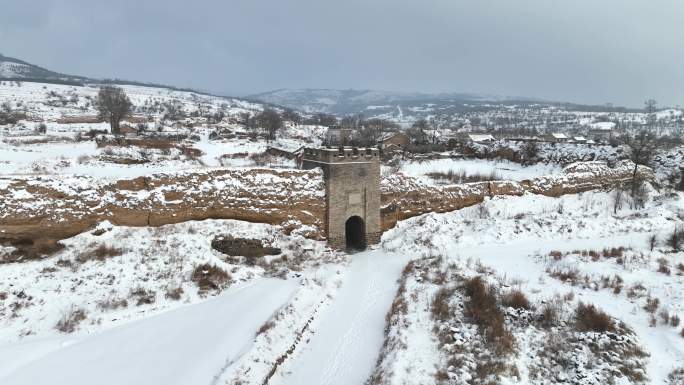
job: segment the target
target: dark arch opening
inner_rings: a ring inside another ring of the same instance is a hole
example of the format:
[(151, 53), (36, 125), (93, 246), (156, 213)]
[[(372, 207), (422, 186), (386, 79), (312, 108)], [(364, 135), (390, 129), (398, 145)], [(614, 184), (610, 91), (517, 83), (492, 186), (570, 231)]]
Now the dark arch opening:
[(366, 246), (365, 231), (365, 224), (362, 218), (358, 216), (352, 216), (346, 221), (345, 226), (346, 246), (347, 250), (358, 251), (365, 250)]

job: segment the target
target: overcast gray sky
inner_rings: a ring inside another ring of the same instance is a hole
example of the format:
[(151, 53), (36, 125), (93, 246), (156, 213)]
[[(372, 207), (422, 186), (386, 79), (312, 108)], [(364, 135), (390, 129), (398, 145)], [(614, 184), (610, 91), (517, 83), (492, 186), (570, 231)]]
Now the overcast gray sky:
[(642, 106), (645, 99), (654, 98), (662, 104), (684, 104), (684, 0), (334, 0), (110, 0), (1, 0), (0, 5), (0, 52), (61, 72), (97, 77), (113, 77), (193, 87), (234, 95), (241, 95), (281, 88), (347, 88), (434, 92), (474, 92), (541, 97), (555, 100)]

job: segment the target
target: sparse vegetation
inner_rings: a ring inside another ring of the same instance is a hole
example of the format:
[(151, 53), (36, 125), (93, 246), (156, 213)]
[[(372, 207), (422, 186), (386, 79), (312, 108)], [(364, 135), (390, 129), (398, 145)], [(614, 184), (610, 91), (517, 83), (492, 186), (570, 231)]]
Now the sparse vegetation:
[(168, 287), (165, 294), (165, 298), (177, 301), (181, 299), (182, 295), (184, 292), (182, 286), (171, 286), (169, 287)]
[(526, 296), (522, 291), (518, 290), (513, 290), (509, 292), (502, 295), (501, 300), (501, 304), (504, 306), (520, 309), (530, 310), (532, 307), (529, 301)]
[(76, 258), (76, 261), (82, 264), (91, 261), (103, 261), (109, 258), (119, 256), (123, 254), (123, 249), (117, 248), (103, 244), (101, 244), (91, 249), (79, 254)]
[(541, 308), (540, 325), (544, 328), (548, 329), (558, 324), (560, 320), (560, 312), (561, 304), (555, 301), (546, 301)]
[(680, 251), (684, 242), (684, 229), (680, 227), (676, 227), (666, 240), (667, 245), (675, 251)]
[(220, 291), (226, 287), (230, 283), (231, 278), (230, 274), (221, 268), (210, 264), (202, 264), (195, 267), (192, 276), (192, 281), (197, 284), (201, 292), (216, 291)]
[(98, 309), (105, 311), (114, 310), (128, 307), (128, 301), (124, 298), (117, 298), (112, 296), (98, 302), (97, 305)]
[(72, 307), (64, 313), (55, 326), (57, 330), (63, 333), (73, 333), (77, 328), (80, 323), (87, 318), (85, 310), (76, 307)]
[(156, 293), (150, 290), (143, 287), (138, 287), (133, 289), (130, 294), (132, 298), (136, 301), (136, 306), (146, 305), (155, 303), (156, 297)]
[(644, 311), (645, 309), (648, 313), (655, 314), (660, 304), (660, 300), (658, 298), (648, 297), (646, 303), (644, 306)]
[(479, 325), (479, 330), (482, 334), (485, 340), (497, 354), (505, 355), (513, 351), (515, 340), (510, 331), (506, 328), (504, 320), (504, 315), (497, 303), (497, 292), (495, 288), (486, 284), (481, 277), (477, 276), (466, 281), (463, 286), (465, 292), (469, 299), (465, 304), (464, 314)]
[(613, 321), (609, 315), (596, 307), (592, 304), (585, 304), (579, 301), (575, 313), (575, 320), (577, 329), (581, 331), (592, 331), (599, 332), (614, 331), (615, 329)]

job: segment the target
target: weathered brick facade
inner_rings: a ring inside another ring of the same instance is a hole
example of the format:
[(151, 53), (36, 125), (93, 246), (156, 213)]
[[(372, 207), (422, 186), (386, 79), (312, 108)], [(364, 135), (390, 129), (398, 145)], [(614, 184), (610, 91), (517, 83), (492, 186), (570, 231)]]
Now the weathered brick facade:
[[(308, 169), (319, 167), (323, 169), (326, 188), (326, 206), (325, 227), (328, 243), (333, 248), (342, 249), (369, 245), (378, 243), (382, 234), (380, 212), (381, 199), (380, 194), (380, 167), (379, 150), (374, 148), (361, 148), (342, 147), (338, 148), (309, 148), (305, 150), (303, 160), (303, 168)], [(359, 233), (362, 238), (362, 245), (357, 242)]]

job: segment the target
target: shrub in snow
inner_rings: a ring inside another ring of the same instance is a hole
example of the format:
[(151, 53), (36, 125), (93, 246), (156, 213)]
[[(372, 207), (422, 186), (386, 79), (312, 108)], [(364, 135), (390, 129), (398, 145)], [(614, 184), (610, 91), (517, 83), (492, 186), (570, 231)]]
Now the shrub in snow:
[(168, 287), (166, 292), (165, 294), (165, 298), (173, 300), (180, 300), (184, 291), (182, 287), (181, 286), (178, 286), (174, 287)]
[(643, 309), (652, 314), (654, 314), (657, 310), (660, 304), (660, 302), (658, 298), (653, 298), (649, 297)]
[(205, 263), (197, 266), (195, 268), (192, 275), (192, 281), (198, 285), (200, 292), (215, 291), (220, 291), (226, 287), (231, 281), (231, 277), (229, 273), (217, 266)]
[(85, 263), (89, 261), (103, 261), (106, 259), (121, 255), (124, 253), (121, 249), (109, 246), (104, 244), (100, 244), (100, 245), (92, 249), (79, 254), (75, 259), (80, 263)]
[(684, 243), (684, 229), (678, 227), (673, 230), (672, 234), (668, 237), (667, 241), (667, 245), (673, 249), (673, 250), (677, 251), (681, 250)]
[(466, 294), (470, 297), (465, 306), (465, 314), (472, 319), (475, 323), (479, 325), (478, 329), (495, 353), (502, 355), (512, 352), (514, 347), (515, 339), (505, 325), (504, 314), (497, 303), (497, 291), (495, 287), (487, 285), (481, 277), (477, 276), (465, 282), (464, 287)]
[(614, 331), (615, 329), (612, 319), (609, 315), (596, 307), (592, 304), (585, 304), (580, 301), (577, 306), (575, 314), (576, 328), (581, 331), (588, 331), (601, 332)]
[(131, 291), (130, 295), (136, 300), (136, 306), (139, 306), (147, 304), (151, 304), (155, 302), (156, 298), (156, 294), (154, 291), (148, 290), (142, 287), (139, 287)]
[(109, 310), (115, 310), (121, 308), (126, 308), (128, 305), (128, 301), (124, 298), (109, 297), (97, 303), (97, 308), (104, 311)]
[(61, 332), (66, 333), (71, 333), (75, 331), (80, 322), (81, 322), (87, 318), (85, 310), (76, 307), (72, 307), (64, 313), (56, 325), (55, 328)]
[(523, 292), (519, 290), (513, 290), (509, 292), (502, 295), (501, 302), (503, 306), (511, 307), (513, 308), (531, 310), (531, 305), (529, 301)]

